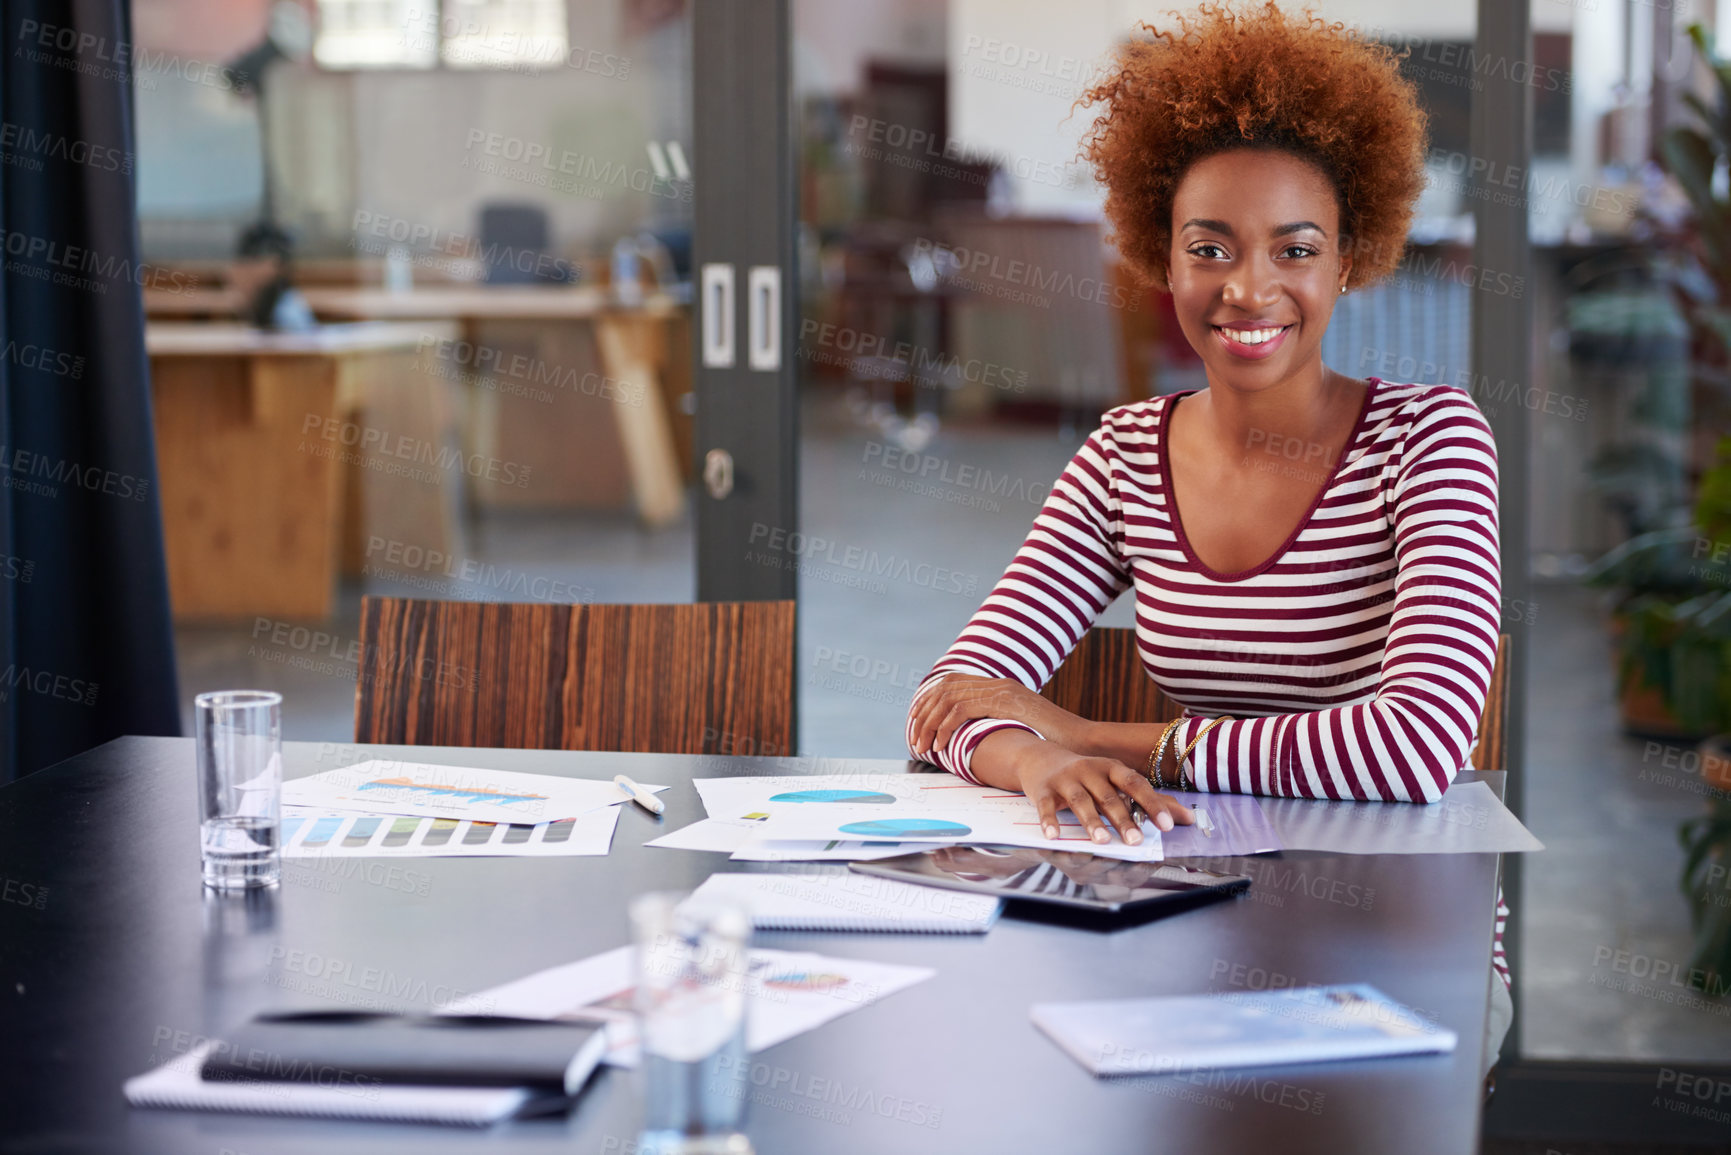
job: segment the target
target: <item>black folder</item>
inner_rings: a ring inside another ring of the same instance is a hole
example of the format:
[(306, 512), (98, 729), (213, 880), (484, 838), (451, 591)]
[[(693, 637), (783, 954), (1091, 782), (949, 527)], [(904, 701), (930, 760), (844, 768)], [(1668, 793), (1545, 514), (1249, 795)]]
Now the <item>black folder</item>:
[(604, 1027), (594, 1024), (494, 1016), (397, 1014), (332, 1011), (263, 1014), (213, 1045), (200, 1073), (205, 1080), (297, 1083), (320, 1086), (403, 1084), (426, 1086), (519, 1087), (574, 1096), (607, 1049)]

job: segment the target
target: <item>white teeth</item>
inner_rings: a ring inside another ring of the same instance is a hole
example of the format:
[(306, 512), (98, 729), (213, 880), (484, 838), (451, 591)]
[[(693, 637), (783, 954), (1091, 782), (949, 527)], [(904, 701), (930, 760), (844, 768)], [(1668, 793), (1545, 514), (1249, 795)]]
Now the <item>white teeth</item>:
[(1284, 331), (1284, 327), (1256, 330), (1234, 330), (1222, 328), (1220, 331), (1230, 340), (1245, 345), (1259, 345), (1272, 339)]

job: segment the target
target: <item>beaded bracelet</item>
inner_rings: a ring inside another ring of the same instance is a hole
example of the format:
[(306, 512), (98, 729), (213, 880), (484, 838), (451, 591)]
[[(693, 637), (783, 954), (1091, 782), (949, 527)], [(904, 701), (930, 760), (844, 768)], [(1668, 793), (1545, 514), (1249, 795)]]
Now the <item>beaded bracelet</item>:
[(1168, 722), (1160, 737), (1158, 744), (1149, 755), (1150, 779), (1157, 789), (1168, 789), (1164, 784), (1160, 769), (1160, 764), (1172, 734), (1176, 728), (1184, 719), (1182, 715)]

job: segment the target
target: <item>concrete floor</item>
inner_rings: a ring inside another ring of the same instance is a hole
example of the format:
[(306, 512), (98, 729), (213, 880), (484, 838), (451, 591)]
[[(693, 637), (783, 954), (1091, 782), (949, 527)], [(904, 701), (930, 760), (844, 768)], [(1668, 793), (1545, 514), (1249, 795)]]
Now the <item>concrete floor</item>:
[[(1528, 857), (1522, 894), (1511, 894), (1523, 926), (1517, 1003), (1527, 1057), (1679, 1062), (1721, 1060), (1731, 1049), (1731, 1001), (1690, 1005), (1673, 986), (1635, 977), (1660, 961), (1683, 968), (1689, 957), (1688, 909), (1678, 886), (1677, 824), (1704, 807), (1697, 778), (1673, 771), (1617, 729), (1604, 620), (1596, 595), (1567, 585), (1541, 586), (1515, 644), (1532, 645), (1528, 757), (1528, 823), (1548, 849)], [(1086, 431), (945, 430), (913, 457), (901, 450), (895, 422), (875, 422), (860, 408), (808, 406), (802, 464), (802, 530), (838, 543), (822, 557), (846, 558), (848, 546), (908, 560), (907, 574), (861, 590), (859, 570), (814, 558), (802, 576), (799, 644), (801, 753), (903, 757), (902, 725), (912, 686), (954, 637), (1022, 540), (1048, 482), (1060, 471)], [(259, 619), (238, 627), (187, 627), (177, 630), (183, 701), (204, 690), (245, 687), (281, 690), (286, 738), (345, 741), (351, 738), (359, 583), (350, 583), (333, 621), (316, 625)], [(568, 583), (598, 602), (686, 601), (694, 595), (693, 554), (689, 522), (651, 533), (622, 515), (488, 517), (472, 527), (470, 557)], [(461, 597), (473, 590), (406, 588), (370, 579), (365, 592)], [(1130, 625), (1129, 603), (1121, 598), (1103, 624)]]

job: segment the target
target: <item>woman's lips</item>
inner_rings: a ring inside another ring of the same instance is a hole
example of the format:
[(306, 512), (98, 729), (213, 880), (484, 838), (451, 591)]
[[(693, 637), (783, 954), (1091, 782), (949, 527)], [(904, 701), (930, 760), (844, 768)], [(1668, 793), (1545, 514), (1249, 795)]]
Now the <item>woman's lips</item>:
[[(1278, 334), (1259, 344), (1246, 344), (1228, 335), (1236, 331), (1217, 326), (1212, 327), (1217, 339), (1224, 348), (1233, 355), (1242, 359), (1253, 360), (1263, 359), (1271, 355), (1281, 347), (1293, 326), (1288, 325), (1281, 328)], [(1239, 330), (1235, 332), (1257, 332), (1265, 330)]]

